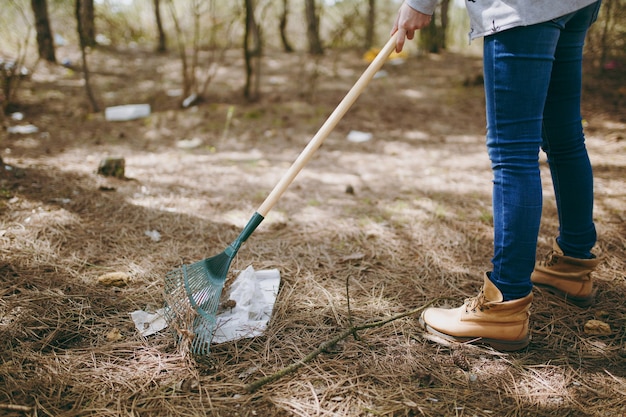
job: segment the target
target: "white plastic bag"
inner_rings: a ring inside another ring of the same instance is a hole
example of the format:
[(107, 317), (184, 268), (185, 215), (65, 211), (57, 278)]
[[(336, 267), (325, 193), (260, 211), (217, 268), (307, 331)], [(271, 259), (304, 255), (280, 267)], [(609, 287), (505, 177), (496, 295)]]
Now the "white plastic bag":
[(270, 318), (280, 285), (280, 273), (276, 269), (260, 271), (255, 271), (250, 265), (247, 269), (243, 270), (235, 280), (229, 290), (228, 299), (235, 302), (234, 308), (226, 310), (216, 316), (216, 329), (211, 343), (221, 343), (242, 338), (249, 338), (261, 335), (266, 328)]
[(137, 119), (149, 116), (151, 111), (150, 104), (131, 104), (129, 105), (124, 105), (109, 107), (105, 108), (105, 119), (108, 121), (125, 121)]

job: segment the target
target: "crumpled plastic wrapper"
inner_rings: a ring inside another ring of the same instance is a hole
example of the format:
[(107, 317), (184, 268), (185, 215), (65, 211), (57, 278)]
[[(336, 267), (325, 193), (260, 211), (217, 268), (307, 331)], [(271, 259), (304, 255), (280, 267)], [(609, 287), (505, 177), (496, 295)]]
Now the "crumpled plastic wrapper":
[(234, 306), (225, 310), (216, 316), (216, 330), (212, 339), (212, 343), (222, 343), (233, 340), (255, 337), (261, 335), (266, 328), (271, 317), (273, 308), (278, 292), (280, 284), (280, 273), (277, 269), (256, 271), (250, 266), (242, 271), (232, 284), (227, 295), (228, 300), (234, 301)]
[(135, 324), (136, 329), (144, 336), (148, 336), (156, 333), (166, 328), (167, 324), (165, 317), (165, 309), (161, 308), (152, 313), (141, 310), (138, 310), (130, 313), (131, 317)]
[[(225, 304), (223, 310), (216, 315), (216, 329), (212, 339), (212, 343), (222, 343), (243, 338), (251, 338), (261, 335), (266, 328), (272, 314), (273, 308), (280, 286), (280, 272), (276, 269), (257, 271), (250, 266), (239, 274), (225, 295), (228, 300)], [(130, 313), (131, 317), (135, 324), (136, 329), (144, 336), (152, 335), (166, 328), (165, 309), (158, 309), (154, 313), (138, 310)]]

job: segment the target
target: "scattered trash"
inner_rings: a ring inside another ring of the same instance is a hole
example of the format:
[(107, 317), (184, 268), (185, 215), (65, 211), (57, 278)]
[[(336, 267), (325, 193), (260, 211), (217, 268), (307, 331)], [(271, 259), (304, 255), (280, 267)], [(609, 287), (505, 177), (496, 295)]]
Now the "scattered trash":
[(54, 36), (54, 42), (55, 46), (64, 46), (68, 43), (67, 42), (64, 37), (57, 33), (55, 33)]
[(113, 272), (102, 275), (97, 278), (97, 282), (101, 285), (109, 287), (122, 287), (126, 286), (130, 282), (130, 278), (129, 274), (122, 272)]
[(380, 78), (384, 78), (388, 76), (389, 75), (388, 72), (384, 70), (380, 70), (375, 74), (373, 78), (376, 79)]
[(181, 149), (193, 149), (198, 147), (202, 145), (203, 144), (203, 140), (199, 138), (195, 137), (197, 138), (187, 139), (177, 141), (176, 146)]
[[(227, 294), (228, 300), (220, 306), (220, 310), (216, 316), (216, 329), (211, 342), (216, 344), (244, 338), (251, 338), (261, 335), (266, 328), (271, 316), (280, 285), (280, 272), (276, 269), (256, 271), (250, 266), (239, 274), (231, 286)], [(129, 313), (137, 329), (143, 336), (148, 336), (163, 330), (168, 326), (165, 316), (165, 309), (161, 308), (153, 312), (147, 312), (143, 310), (137, 310)]]
[(249, 338), (261, 335), (265, 329), (271, 316), (275, 300), (278, 293), (280, 282), (280, 274), (277, 269), (256, 271), (250, 266), (240, 273), (231, 286), (227, 295), (228, 299), (234, 301), (234, 306), (216, 315), (216, 330), (211, 343), (221, 343), (242, 338)]
[(27, 68), (23, 66), (18, 68), (15, 60), (6, 60), (0, 57), (0, 72), (3, 72), (5, 77), (13, 77), (17, 76), (21, 78), (27, 77), (31, 73)]
[(348, 141), (358, 143), (366, 142), (372, 139), (374, 137), (371, 133), (353, 130), (352, 129), (347, 136)]
[(24, 116), (24, 114), (20, 112), (16, 112), (11, 114), (11, 118), (14, 120), (20, 121), (23, 120)]
[(30, 124), (26, 125), (11, 126), (7, 129), (8, 133), (26, 134), (30, 134), (38, 132), (39, 129), (34, 125)]
[(161, 308), (152, 313), (141, 310), (137, 310), (130, 313), (130, 315), (135, 324), (135, 326), (142, 336), (148, 336), (156, 333), (166, 328), (167, 326), (167, 322), (165, 318), (165, 309)]
[(612, 333), (610, 325), (602, 321), (593, 319), (586, 322), (584, 326), (584, 333), (588, 335), (609, 335)]
[(156, 242), (160, 241), (161, 237), (161, 234), (156, 230), (147, 230), (146, 232), (145, 230), (145, 235), (149, 237), (152, 241)]
[(193, 93), (186, 98), (185, 98), (183, 102), (182, 101), (182, 106), (185, 108), (189, 107), (198, 101), (198, 95), (195, 93)]
[(97, 44), (106, 46), (111, 45), (111, 41), (109, 38), (102, 34), (97, 34), (95, 39)]
[[(405, 59), (408, 58), (408, 53), (405, 51), (398, 52), (392, 51), (387, 60), (392, 63), (395, 61), (404, 62)], [(374, 48), (376, 47), (370, 49), (363, 55), (363, 59), (367, 62), (371, 63), (376, 57), (380, 51), (380, 48)]]
[(389, 61), (390, 65), (395, 66), (401, 65), (405, 63), (406, 61), (405, 59), (401, 57), (398, 57)]
[(110, 121), (124, 121), (133, 120), (149, 116), (151, 112), (151, 108), (149, 104), (132, 104), (128, 105), (124, 105), (109, 107), (105, 108), (105, 120)]
[(101, 160), (97, 172), (100, 175), (108, 177), (113, 177), (122, 179), (125, 178), (125, 159), (118, 157), (108, 157)]
[(68, 204), (72, 201), (71, 200), (70, 198), (54, 198), (50, 200), (55, 203), (64, 204)]

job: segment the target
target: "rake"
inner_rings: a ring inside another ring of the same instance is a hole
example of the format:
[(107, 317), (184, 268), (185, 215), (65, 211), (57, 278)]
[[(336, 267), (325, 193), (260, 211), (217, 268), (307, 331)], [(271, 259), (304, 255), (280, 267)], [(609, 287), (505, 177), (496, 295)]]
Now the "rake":
[(216, 314), (220, 303), (220, 299), (230, 265), (241, 246), (250, 236), (263, 220), (298, 174), (356, 100), (377, 72), (382, 66), (395, 47), (395, 33), (377, 55), (290, 167), (251, 218), (238, 236), (224, 251), (217, 255), (188, 265), (184, 265), (167, 273), (165, 279), (165, 315), (169, 324), (178, 334), (178, 342), (188, 342), (191, 350), (194, 354), (203, 355), (207, 354), (216, 328)]

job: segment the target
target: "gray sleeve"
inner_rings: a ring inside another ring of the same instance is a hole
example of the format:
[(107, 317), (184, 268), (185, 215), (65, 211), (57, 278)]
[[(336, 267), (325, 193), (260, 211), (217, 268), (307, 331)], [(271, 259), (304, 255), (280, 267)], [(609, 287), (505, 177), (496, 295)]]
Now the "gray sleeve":
[(427, 15), (433, 15), (435, 9), (437, 4), (437, 0), (406, 0), (406, 3), (412, 8), (417, 11)]

